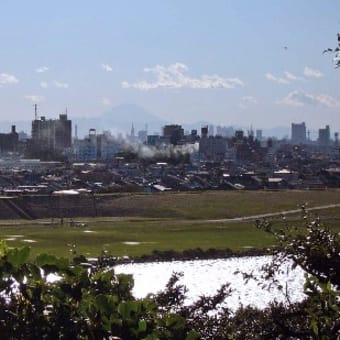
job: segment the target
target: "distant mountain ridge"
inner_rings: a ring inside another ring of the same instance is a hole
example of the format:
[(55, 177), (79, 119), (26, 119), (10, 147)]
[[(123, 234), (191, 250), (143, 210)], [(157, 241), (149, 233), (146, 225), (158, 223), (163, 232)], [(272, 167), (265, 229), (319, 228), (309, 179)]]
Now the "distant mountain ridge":
[(115, 107), (102, 113), (101, 115), (91, 118), (85, 118), (73, 117), (74, 126), (76, 124), (78, 128), (78, 136), (82, 136), (88, 133), (89, 128), (95, 128), (100, 133), (105, 130), (110, 130), (113, 134), (122, 133), (130, 133), (133, 124), (136, 133), (140, 130), (145, 130), (145, 127), (150, 135), (156, 131), (160, 134), (160, 128), (168, 122), (152, 114), (141, 107), (133, 104), (124, 104)]

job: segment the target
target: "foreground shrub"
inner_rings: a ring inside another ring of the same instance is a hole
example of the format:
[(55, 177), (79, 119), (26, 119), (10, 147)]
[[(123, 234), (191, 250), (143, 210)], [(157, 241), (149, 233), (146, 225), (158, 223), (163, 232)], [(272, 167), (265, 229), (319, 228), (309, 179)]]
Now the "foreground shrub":
[[(0, 333), (2, 338), (11, 339), (103, 339), (115, 337), (117, 339), (198, 339), (198, 333), (188, 328), (186, 319), (169, 308), (164, 307), (169, 303), (164, 301), (163, 307), (156, 304), (157, 298), (149, 298), (137, 300), (132, 296), (133, 280), (130, 275), (116, 275), (113, 270), (106, 267), (106, 258), (100, 258), (97, 265), (92, 265), (82, 257), (76, 257), (71, 261), (44, 254), (39, 256), (32, 261), (29, 260), (29, 248), (13, 249), (8, 249), (4, 242), (0, 245), (0, 289), (2, 293), (0, 297)], [(180, 289), (172, 293), (171, 283), (168, 287), (169, 293), (167, 299), (171, 299), (170, 295), (176, 296)], [(51, 274), (58, 275), (51, 281)], [(181, 300), (178, 305), (183, 305)]]
[[(280, 269), (280, 264), (288, 259), (296, 266), (301, 266), (306, 272), (305, 292), (307, 297), (302, 303), (290, 303), (288, 295), (286, 304), (272, 302), (264, 311), (249, 307), (241, 307), (234, 314), (227, 308), (221, 306), (226, 297), (232, 293), (228, 284), (222, 286), (215, 296), (209, 297), (203, 296), (189, 306), (185, 304), (186, 288), (179, 284), (180, 274), (174, 273), (163, 292), (140, 299), (135, 299), (132, 294), (133, 278), (129, 275), (115, 274), (111, 266), (115, 259), (105, 256), (100, 257), (95, 264), (89, 263), (85, 257), (79, 256), (69, 260), (45, 254), (40, 255), (30, 261), (30, 248), (8, 249), (4, 242), (0, 242), (0, 333), (2, 338), (11, 339), (184, 339), (188, 340), (199, 339), (336, 339), (340, 337), (339, 289), (340, 247), (339, 236), (321, 225), (318, 219), (310, 220), (303, 209), (304, 226), (294, 227), (287, 224), (278, 229), (265, 221), (257, 221), (258, 228), (274, 235), (280, 246), (274, 251), (272, 262), (263, 268), (261, 285), (282, 285), (275, 280), (275, 275)], [(247, 280), (252, 279), (252, 273), (244, 273)], [(50, 276), (55, 274), (54, 281)]]

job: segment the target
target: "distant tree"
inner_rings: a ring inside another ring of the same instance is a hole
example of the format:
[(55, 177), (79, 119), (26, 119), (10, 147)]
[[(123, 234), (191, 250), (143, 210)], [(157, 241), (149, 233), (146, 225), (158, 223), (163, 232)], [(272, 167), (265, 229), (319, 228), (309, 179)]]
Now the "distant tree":
[(335, 52), (334, 60), (333, 58), (334, 61), (334, 65), (336, 69), (337, 68), (340, 67), (340, 35), (338, 32), (337, 37), (338, 46), (335, 48), (334, 52)]
[(126, 151), (121, 151), (117, 153), (116, 153), (115, 157), (123, 157), (126, 161), (130, 162), (134, 162), (138, 160), (138, 153), (135, 152), (131, 150), (124, 150)]
[(332, 48), (327, 48), (323, 50), (322, 54), (329, 53), (333, 53), (334, 57), (333, 58), (333, 63), (335, 68), (339, 68), (340, 66), (340, 35), (338, 32), (337, 37), (337, 45), (334, 49)]

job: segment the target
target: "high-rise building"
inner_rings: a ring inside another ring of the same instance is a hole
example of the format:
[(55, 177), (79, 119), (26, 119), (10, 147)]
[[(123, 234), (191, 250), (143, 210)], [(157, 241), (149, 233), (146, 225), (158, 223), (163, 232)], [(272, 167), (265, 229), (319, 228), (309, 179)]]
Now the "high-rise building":
[(208, 135), (208, 126), (204, 126), (206, 127), (202, 127), (201, 130), (201, 138), (206, 138)]
[(220, 136), (211, 136), (207, 137), (205, 133), (199, 141), (199, 155), (205, 159), (213, 161), (222, 161), (224, 158), (226, 154), (227, 148), (227, 139)]
[(214, 125), (209, 125), (208, 132), (208, 136), (214, 136), (215, 135), (214, 130), (215, 132), (215, 128)]
[(16, 133), (16, 129), (15, 125), (12, 125), (11, 132), (9, 133), (0, 133), (0, 152), (12, 152), (17, 151), (18, 147), (18, 142), (19, 140), (17, 131)]
[(257, 129), (256, 132), (256, 138), (258, 141), (262, 141), (263, 139), (262, 130), (261, 129)]
[(179, 142), (179, 141), (183, 139), (184, 135), (184, 130), (181, 125), (165, 125), (163, 128), (163, 137), (167, 138), (171, 144), (177, 145)]
[(139, 142), (144, 143), (147, 141), (147, 130), (139, 130), (137, 134)]
[(235, 133), (235, 138), (238, 140), (242, 140), (244, 138), (244, 134), (243, 130), (236, 130)]
[(60, 114), (58, 119), (49, 119), (47, 120), (45, 116), (41, 116), (39, 120), (37, 117), (32, 121), (32, 142), (37, 146), (45, 149), (56, 150), (63, 150), (67, 148), (71, 147), (72, 141), (72, 124), (71, 120), (67, 119), (67, 114)]
[(60, 114), (59, 116), (59, 120), (55, 120), (54, 122), (55, 126), (55, 149), (61, 150), (67, 148), (71, 147), (72, 143), (72, 124), (71, 120), (67, 119), (67, 114)]
[(305, 122), (301, 122), (303, 123), (292, 123), (291, 126), (291, 139), (292, 143), (301, 144), (306, 143), (306, 127)]
[(335, 146), (339, 146), (339, 136), (338, 132), (335, 132), (334, 135), (334, 144)]
[(89, 161), (96, 161), (98, 156), (97, 154), (98, 148), (96, 129), (91, 128), (89, 131), (89, 135), (87, 136), (83, 139), (78, 139), (76, 140), (74, 145), (75, 155), (76, 160), (84, 162)]
[(220, 126), (216, 126), (216, 135), (219, 136), (226, 137), (230, 137), (234, 136), (235, 131), (234, 131), (233, 127), (229, 126), (230, 127)]
[(327, 126), (318, 130), (318, 144), (322, 146), (328, 146), (330, 143), (330, 129), (329, 125), (325, 125)]

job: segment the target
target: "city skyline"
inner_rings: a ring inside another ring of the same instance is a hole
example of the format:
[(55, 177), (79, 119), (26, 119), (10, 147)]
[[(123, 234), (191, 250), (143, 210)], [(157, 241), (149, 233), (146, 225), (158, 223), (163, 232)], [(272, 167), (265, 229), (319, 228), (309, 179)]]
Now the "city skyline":
[(4, 1), (0, 4), (2, 53), (0, 60), (0, 95), (1, 109), (0, 120), (32, 120), (32, 105), (38, 103), (42, 115), (57, 116), (67, 105), (72, 119), (82, 117), (93, 118), (110, 109), (125, 103), (132, 103), (143, 107), (148, 111), (166, 121), (182, 124), (206, 120), (216, 125), (251, 126), (265, 128), (280, 126), (290, 126), (291, 122), (307, 122), (312, 131), (329, 124), (333, 131), (339, 131), (340, 96), (337, 90), (339, 70), (334, 69), (332, 53), (322, 53), (325, 49), (337, 47), (337, 34), (340, 30), (340, 4), (332, 1), (267, 2), (263, 1), (214, 1), (209, 3), (201, 1), (172, 2), (102, 1), (96, 4), (89, 1), (60, 2), (53, 4), (37, 1), (23, 3), (17, 1)]

